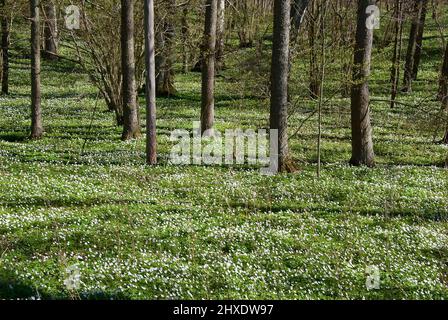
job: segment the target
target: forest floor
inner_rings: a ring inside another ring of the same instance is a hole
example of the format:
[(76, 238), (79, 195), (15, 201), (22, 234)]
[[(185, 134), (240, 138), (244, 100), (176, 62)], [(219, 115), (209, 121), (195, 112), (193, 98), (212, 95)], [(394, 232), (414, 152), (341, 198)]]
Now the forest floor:
[[(246, 166), (173, 166), (166, 163), (171, 146), (169, 135), (174, 128), (192, 130), (192, 123), (200, 118), (200, 74), (178, 74), (176, 78), (177, 96), (158, 100), (158, 122), (160, 166), (150, 168), (144, 165), (144, 139), (125, 143), (120, 141), (120, 132), (101, 98), (96, 105), (97, 90), (88, 82), (88, 77), (68, 61), (44, 62), (42, 75), (45, 136), (41, 141), (28, 141), (30, 93), (29, 82), (29, 59), (12, 56), (11, 95), (0, 98), (0, 298), (84, 298), (209, 299), (213, 298), (264, 299), (305, 299), (448, 298), (448, 170), (443, 168), (448, 151), (447, 147), (436, 143), (431, 119), (440, 109), (437, 102), (425, 99), (426, 95), (436, 91), (442, 45), (436, 40), (427, 40), (423, 66), (413, 94), (399, 97), (400, 101), (417, 106), (399, 105), (391, 111), (387, 102), (372, 101), (372, 110), (377, 167), (372, 169), (350, 167), (350, 104), (347, 98), (333, 97), (323, 113), (322, 177), (316, 178), (316, 117), (312, 117), (290, 141), (292, 153), (299, 169), (296, 173), (263, 177), (257, 168)], [(247, 87), (231, 73), (230, 69), (217, 79), (216, 124), (219, 130), (230, 128), (258, 129), (267, 127), (269, 102), (246, 92)], [(389, 60), (388, 52), (375, 55), (371, 85), (372, 97), (377, 100), (388, 99)], [(66, 267), (78, 265), (82, 283), (77, 291), (66, 291)], [(315, 103), (308, 100), (307, 105), (291, 115), (290, 124), (292, 134), (314, 109)], [(372, 291), (366, 288), (368, 266), (379, 267), (380, 288)], [(340, 87), (337, 78), (329, 80), (329, 86)]]

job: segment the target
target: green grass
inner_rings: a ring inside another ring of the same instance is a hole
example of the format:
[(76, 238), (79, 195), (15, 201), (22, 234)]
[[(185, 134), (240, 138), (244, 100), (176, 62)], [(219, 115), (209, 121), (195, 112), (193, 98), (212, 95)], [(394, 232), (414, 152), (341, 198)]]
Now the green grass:
[[(402, 106), (390, 111), (387, 103), (372, 102), (375, 148), (378, 166), (373, 169), (350, 167), (350, 102), (336, 95), (325, 108), (323, 128), (323, 171), (321, 179), (316, 179), (316, 118), (312, 118), (290, 142), (292, 154), (301, 169), (296, 173), (271, 177), (261, 176), (257, 167), (233, 167), (169, 166), (166, 160), (170, 150), (169, 134), (172, 129), (190, 128), (199, 117), (200, 101), (200, 74), (176, 75), (178, 97), (158, 100), (160, 166), (149, 168), (144, 165), (144, 140), (123, 143), (104, 102), (100, 100), (94, 113), (96, 92), (85, 75), (67, 62), (43, 63), (43, 116), (46, 133), (42, 141), (29, 141), (29, 61), (12, 56), (11, 96), (0, 97), (0, 298), (58, 298), (209, 299), (214, 298), (271, 299), (448, 299), (448, 171), (442, 167), (448, 152), (448, 147), (433, 142), (433, 120), (439, 109), (438, 103), (430, 99), (417, 108)], [(268, 121), (268, 100), (255, 97), (251, 92), (257, 79), (236, 78), (234, 66), (239, 65), (236, 53), (229, 56), (229, 68), (217, 82), (216, 124), (218, 129), (235, 128), (266, 128)], [(426, 53), (436, 51), (438, 55), (425, 54), (420, 79), (414, 84), (414, 94), (399, 97), (406, 103), (417, 102), (436, 90), (440, 51), (438, 40), (426, 40)], [(306, 63), (299, 60), (295, 65), (296, 82), (303, 86), (291, 89), (301, 102), (290, 119), (291, 134), (316, 105), (304, 97)], [(387, 100), (389, 63), (387, 50), (375, 53), (371, 87), (373, 97)], [(82, 286), (77, 292), (68, 292), (64, 285), (65, 269), (75, 263), (80, 267)], [(371, 264), (380, 268), (381, 286), (379, 290), (367, 291), (365, 270)], [(338, 78), (329, 76), (327, 94), (340, 87)]]

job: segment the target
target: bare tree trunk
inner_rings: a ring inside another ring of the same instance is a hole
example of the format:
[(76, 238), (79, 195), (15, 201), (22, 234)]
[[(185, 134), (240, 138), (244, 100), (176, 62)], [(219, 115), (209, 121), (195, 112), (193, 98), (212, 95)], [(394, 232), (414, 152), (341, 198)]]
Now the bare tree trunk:
[(189, 4), (188, 2), (183, 5), (181, 23), (182, 46), (182, 67), (183, 73), (187, 73), (189, 69), (189, 56), (188, 47), (189, 33), (188, 14), (189, 8)]
[(216, 70), (219, 71), (223, 69), (224, 67), (224, 47), (225, 19), (225, 6), (226, 0), (218, 0), (217, 23), (217, 32), (216, 55)]
[(418, 41), (419, 33), (422, 28), (420, 25), (422, 17), (423, 12), (424, 0), (415, 0), (415, 4), (414, 9), (410, 34), (408, 42), (404, 75), (404, 86), (402, 91), (408, 93), (412, 91), (412, 85), (414, 68), (415, 62), (415, 58), (418, 45)]
[(40, 139), (43, 134), (43, 130), (41, 110), (41, 100), (40, 77), (41, 68), (40, 65), (40, 23), (39, 0), (30, 0), (31, 28), (31, 98), (32, 102), (31, 109), (32, 113), (31, 134), (31, 139)]
[(274, 0), (274, 21), (272, 59), (271, 70), (271, 93), (270, 116), (270, 129), (278, 129), (278, 148), (279, 152), (278, 159), (278, 167), (280, 171), (289, 171), (289, 165), (288, 160), (289, 156), (288, 139), (288, 91), (289, 57), (290, 27), (290, 15), (291, 5), (290, 0)]
[(6, 1), (2, 0), (1, 4), (2, 8), (1, 24), (2, 36), (1, 42), (2, 50), (2, 61), (1, 90), (2, 94), (9, 94), (9, 45), (10, 41), (9, 26), (9, 16), (4, 9)]
[(146, 135), (147, 139), (146, 146), (146, 158), (147, 164), (152, 165), (157, 164), (157, 148), (156, 125), (156, 91), (155, 68), (155, 57), (154, 11), (154, 5), (153, 0), (145, 0), (145, 53), (146, 75), (147, 78), (146, 83)]
[(421, 54), (423, 46), (423, 43), (424, 27), (425, 29), (427, 10), (428, 0), (422, 0), (423, 4), (422, 12), (420, 18), (419, 28), (418, 32), (416, 49), (415, 51), (414, 64), (412, 76), (412, 79), (415, 80), (417, 79), (421, 58)]
[(170, 0), (168, 9), (169, 13), (164, 19), (163, 24), (163, 28), (158, 28), (157, 33), (157, 39), (158, 53), (156, 56), (156, 79), (157, 85), (156, 92), (157, 96), (171, 96), (176, 94), (176, 90), (174, 86), (174, 51), (173, 44), (175, 33), (174, 22), (176, 11), (176, 0)]
[(319, 48), (318, 43), (316, 40), (318, 32), (317, 30), (319, 10), (317, 1), (313, 1), (312, 6), (311, 4), (312, 17), (309, 23), (309, 33), (310, 59), (310, 70), (309, 68), (310, 84), (309, 88), (310, 94), (311, 99), (317, 99), (320, 94), (319, 73), (320, 75), (319, 69), (318, 60), (317, 60)]
[(52, 0), (47, 0), (44, 6), (45, 14), (44, 33), (45, 57), (50, 60), (57, 60), (58, 43), (57, 38), (58, 40), (57, 32), (58, 34), (57, 25), (56, 6)]
[[(439, 93), (439, 97), (442, 103), (442, 107), (445, 111), (445, 114), (448, 114), (448, 44), (447, 44), (444, 57), (444, 60), (441, 72), (440, 82)], [(442, 141), (444, 144), (448, 144), (448, 119), (447, 121), (445, 134)]]
[(444, 144), (448, 144), (448, 124), (447, 122), (445, 134), (443, 139), (442, 142)]
[(444, 61), (442, 66), (441, 75), (439, 83), (439, 99), (442, 103), (444, 107), (444, 108), (448, 108), (448, 44), (447, 44), (444, 56)]
[(395, 37), (394, 52), (392, 61), (391, 80), (392, 85), (391, 92), (391, 108), (395, 108), (395, 101), (398, 91), (398, 87), (400, 75), (401, 53), (402, 45), (403, 21), (403, 13), (402, 0), (396, 0), (394, 16), (395, 22)]
[(291, 31), (291, 41), (294, 42), (296, 41), (307, 9), (310, 0), (292, 0), (291, 9), (291, 18), (292, 22)]
[(320, 86), (318, 104), (318, 130), (317, 163), (317, 177), (320, 178), (321, 174), (321, 156), (322, 134), (322, 113), (324, 94), (326, 55), (325, 49), (326, 49), (325, 33), (326, 29), (325, 21), (327, 9), (327, 0), (323, 0), (321, 8), (320, 36), (321, 40), (321, 59), (320, 63), (321, 67), (320, 78)]
[(202, 133), (213, 128), (214, 122), (214, 96), (215, 74), (215, 52), (216, 40), (217, 18), (217, 0), (206, 0), (205, 30), (204, 35), (202, 67), (202, 90), (201, 113), (201, 129)]
[[(341, 76), (343, 80), (341, 84), (341, 96), (344, 98), (349, 98), (351, 95), (351, 89), (352, 85), (351, 80), (353, 72), (353, 56), (348, 53), (341, 52)], [(343, 48), (351, 47), (354, 42), (355, 35), (356, 29), (356, 23), (353, 23), (344, 18), (344, 15), (340, 14), (339, 21), (341, 32), (340, 46)]]
[(372, 134), (372, 129), (370, 119), (370, 96), (369, 92), (368, 79), (370, 75), (370, 69), (373, 38), (373, 30), (367, 29), (366, 22), (368, 15), (366, 12), (367, 6), (376, 4), (376, 0), (358, 0), (357, 25), (355, 49), (354, 53), (353, 82), (351, 97), (351, 115), (352, 137), (352, 156), (350, 163), (356, 166), (364, 165), (369, 166), (374, 166), (374, 157)]
[(138, 114), (136, 82), (135, 77), (135, 66), (134, 43), (134, 0), (121, 0), (121, 48), (122, 70), (123, 82), (122, 80), (123, 102), (123, 109), (124, 121), (122, 139), (124, 141), (137, 138), (141, 136), (140, 129), (139, 118)]
[(241, 14), (240, 20), (241, 18), (240, 24), (238, 27), (238, 36), (240, 41), (239, 48), (249, 48), (253, 47), (256, 30), (255, 20), (256, 14), (255, 5), (257, 5), (255, 1), (245, 0), (238, 0), (234, 2), (236, 10)]

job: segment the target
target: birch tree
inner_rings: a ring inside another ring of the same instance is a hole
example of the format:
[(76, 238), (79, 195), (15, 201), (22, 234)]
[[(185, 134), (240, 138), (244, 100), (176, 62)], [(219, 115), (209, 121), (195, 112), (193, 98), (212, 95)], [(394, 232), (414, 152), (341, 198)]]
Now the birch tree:
[(156, 90), (155, 69), (154, 20), (154, 4), (153, 0), (145, 0), (144, 5), (144, 15), (145, 37), (145, 55), (146, 77), (146, 88), (145, 92), (146, 96), (146, 136), (147, 140), (146, 145), (146, 156), (147, 164), (152, 165), (157, 164), (157, 151), (156, 128)]

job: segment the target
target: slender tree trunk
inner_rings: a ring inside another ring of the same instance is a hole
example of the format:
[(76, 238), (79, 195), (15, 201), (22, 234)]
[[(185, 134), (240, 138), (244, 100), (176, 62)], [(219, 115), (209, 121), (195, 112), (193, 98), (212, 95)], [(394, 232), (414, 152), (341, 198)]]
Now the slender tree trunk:
[(417, 39), (417, 43), (415, 52), (414, 63), (413, 71), (412, 75), (412, 79), (415, 80), (417, 79), (421, 58), (421, 54), (423, 46), (423, 38), (426, 21), (427, 10), (428, 0), (422, 0), (423, 4), (422, 13), (421, 11), (420, 20), (418, 34)]
[(188, 19), (189, 3), (185, 3), (183, 6), (182, 13), (181, 24), (182, 46), (182, 67), (183, 73), (187, 73), (189, 69), (189, 51), (188, 53), (189, 28)]
[(137, 138), (141, 136), (140, 129), (137, 101), (137, 95), (135, 75), (134, 35), (134, 0), (121, 0), (121, 48), (122, 70), (123, 82), (122, 80), (123, 102), (123, 107), (124, 121), (122, 139), (124, 141)]
[[(341, 52), (341, 59), (342, 57), (341, 66), (341, 76), (343, 80), (341, 86), (341, 96), (344, 98), (349, 98), (351, 95), (351, 87), (352, 85), (351, 80), (353, 72), (353, 56), (349, 54), (344, 54), (344, 52)], [(350, 23), (352, 22), (347, 22), (345, 18), (341, 16), (340, 20), (341, 36), (341, 48), (351, 47), (354, 40), (356, 29), (356, 24)]]
[(320, 94), (319, 73), (318, 56), (319, 46), (316, 40), (318, 31), (317, 30), (319, 10), (317, 1), (313, 1), (311, 8), (313, 17), (309, 24), (309, 35), (310, 57), (310, 70), (309, 68), (310, 84), (309, 88), (310, 94), (311, 99), (317, 99)]
[[(439, 97), (442, 103), (442, 107), (446, 113), (444, 114), (448, 114), (448, 44), (447, 44), (444, 57), (444, 61), (442, 67), (440, 81), (439, 93)], [(444, 144), (448, 144), (448, 119), (447, 121), (445, 134), (442, 141)]]
[(9, 44), (10, 40), (9, 27), (9, 15), (4, 11), (5, 2), (6, 1), (2, 0), (1, 4), (2, 8), (1, 24), (2, 36), (1, 42), (2, 48), (2, 65), (1, 90), (2, 94), (9, 94)]
[(155, 68), (155, 60), (154, 17), (154, 4), (153, 0), (145, 0), (145, 47), (146, 81), (146, 88), (145, 92), (146, 96), (146, 136), (147, 140), (146, 145), (146, 158), (147, 164), (152, 165), (157, 164), (157, 148), (156, 125), (156, 91)]
[(174, 23), (176, 12), (176, 0), (170, 0), (168, 9), (169, 13), (164, 19), (163, 24), (164, 27), (157, 31), (157, 44), (159, 48), (159, 52), (156, 57), (156, 79), (157, 85), (156, 92), (157, 96), (171, 96), (176, 94), (176, 90), (174, 84), (174, 52), (173, 43), (175, 34)]
[(373, 30), (367, 29), (366, 22), (368, 15), (366, 12), (367, 6), (376, 4), (376, 0), (358, 0), (357, 25), (355, 49), (354, 53), (353, 82), (351, 97), (351, 115), (352, 137), (352, 156), (350, 163), (357, 166), (363, 165), (370, 166), (374, 166), (374, 153), (373, 148), (372, 129), (370, 119), (370, 98), (368, 80), (370, 73), (370, 69), (373, 40)]
[(41, 110), (41, 101), (40, 78), (40, 23), (39, 0), (30, 0), (31, 28), (31, 98), (32, 102), (31, 109), (32, 113), (31, 130), (31, 139), (40, 139), (43, 134), (43, 130)]
[(326, 34), (326, 28), (325, 21), (327, 9), (327, 0), (323, 0), (321, 8), (320, 36), (321, 40), (321, 59), (320, 63), (321, 67), (320, 80), (320, 85), (318, 105), (318, 133), (317, 162), (317, 177), (320, 178), (321, 174), (321, 156), (322, 134), (322, 111), (324, 94), (326, 55), (325, 48), (326, 50), (326, 43), (325, 38)]
[(50, 60), (57, 60), (58, 44), (58, 40), (57, 42), (58, 37), (56, 9), (54, 2), (50, 0), (47, 0), (44, 6), (45, 13), (44, 34), (45, 44), (44, 42), (45, 48), (45, 57)]
[(415, 0), (414, 11), (413, 13), (411, 29), (408, 44), (404, 74), (404, 81), (403, 92), (412, 92), (412, 87), (413, 75), (415, 63), (415, 58), (418, 45), (418, 41), (419, 33), (422, 28), (420, 25), (422, 17), (423, 12), (423, 8), (424, 0)]
[(291, 41), (294, 42), (296, 41), (299, 33), (300, 28), (302, 24), (307, 8), (309, 4), (310, 0), (292, 0), (291, 9), (291, 18), (292, 22), (291, 31)]
[(441, 75), (439, 83), (439, 99), (442, 103), (444, 107), (444, 108), (448, 108), (448, 44), (447, 44), (444, 56), (444, 59), (441, 71)]
[(213, 128), (214, 122), (214, 96), (215, 74), (215, 55), (217, 20), (217, 0), (206, 0), (205, 30), (204, 35), (202, 67), (202, 91), (201, 114), (201, 129), (202, 133)]
[[(310, 2), (309, 0), (291, 0), (291, 8), (290, 12), (291, 18), (290, 17), (291, 22), (290, 31), (290, 40), (291, 44), (297, 42), (301, 25), (307, 9)], [(291, 76), (292, 63), (291, 59), (292, 59), (291, 51), (289, 57), (290, 61), (289, 62), (289, 69), (288, 76)], [(310, 73), (310, 83), (312, 83), (312, 76)], [(310, 63), (312, 64), (312, 56), (311, 55)], [(312, 72), (312, 65), (310, 67), (310, 72)], [(293, 48), (290, 45), (290, 50)], [(310, 95), (313, 97), (313, 94)], [(313, 85), (309, 86), (312, 87)], [(314, 37), (313, 40), (314, 43)], [(312, 93), (312, 88), (311, 91)]]
[(289, 155), (288, 140), (288, 95), (289, 53), (290, 31), (290, 15), (291, 5), (290, 0), (274, 0), (274, 11), (273, 42), (271, 72), (271, 93), (270, 116), (270, 128), (278, 131), (278, 148), (279, 152), (278, 159), (278, 167), (280, 171), (289, 171), (288, 159)]
[(403, 15), (402, 0), (396, 0), (394, 17), (395, 21), (395, 40), (393, 57), (392, 62), (391, 81), (392, 85), (391, 92), (391, 108), (395, 108), (395, 101), (398, 91), (398, 87), (400, 75), (401, 53), (402, 45), (403, 21)]
[(216, 70), (219, 71), (223, 69), (224, 67), (224, 49), (225, 19), (225, 6), (226, 0), (218, 0), (217, 23), (217, 32), (216, 55)]
[(447, 122), (445, 134), (443, 139), (442, 142), (442, 143), (447, 144), (448, 144), (448, 124)]
[(254, 35), (256, 31), (256, 27), (254, 23), (255, 15), (254, 4), (255, 3), (247, 0), (239, 0), (235, 1), (237, 10), (241, 13), (241, 23), (238, 29), (238, 35), (240, 42), (240, 48), (249, 48), (253, 47), (254, 39)]

